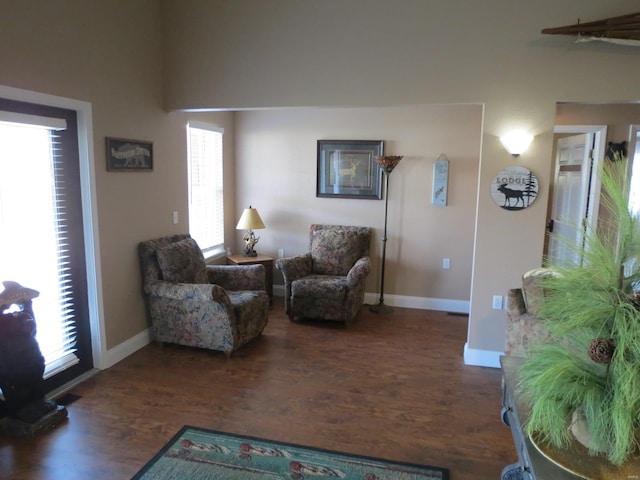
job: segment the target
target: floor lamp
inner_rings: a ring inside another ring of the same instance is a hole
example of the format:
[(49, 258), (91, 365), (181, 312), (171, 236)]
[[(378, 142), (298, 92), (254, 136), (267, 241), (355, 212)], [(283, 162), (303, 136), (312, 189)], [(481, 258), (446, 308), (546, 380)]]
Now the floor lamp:
[(377, 305), (370, 305), (369, 310), (375, 313), (389, 313), (393, 311), (393, 308), (384, 304), (384, 289), (385, 269), (386, 253), (387, 231), (388, 202), (389, 196), (389, 177), (392, 171), (403, 157), (404, 156), (385, 156), (381, 157), (377, 157), (376, 161), (381, 168), (385, 175), (385, 209), (383, 243), (382, 255), (381, 272), (380, 299)]

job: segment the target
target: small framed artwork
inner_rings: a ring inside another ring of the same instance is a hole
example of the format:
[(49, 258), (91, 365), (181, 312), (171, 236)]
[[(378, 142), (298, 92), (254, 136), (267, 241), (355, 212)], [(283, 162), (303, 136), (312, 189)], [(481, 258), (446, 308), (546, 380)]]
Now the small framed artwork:
[(153, 171), (153, 146), (151, 142), (135, 140), (123, 139), (106, 137), (106, 147), (107, 171)]
[(365, 199), (381, 199), (381, 170), (376, 161), (376, 157), (383, 156), (383, 141), (379, 140), (317, 140), (317, 197), (327, 197)]

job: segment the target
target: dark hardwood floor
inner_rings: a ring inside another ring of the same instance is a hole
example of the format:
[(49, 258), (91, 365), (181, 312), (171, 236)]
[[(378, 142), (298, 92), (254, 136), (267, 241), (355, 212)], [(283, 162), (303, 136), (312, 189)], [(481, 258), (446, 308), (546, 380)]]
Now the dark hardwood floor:
[(131, 478), (184, 424), (357, 454), (449, 468), (452, 480), (471, 479), (498, 479), (502, 467), (517, 460), (510, 432), (500, 421), (501, 375), (499, 369), (465, 366), (462, 357), (468, 318), (439, 312), (398, 308), (392, 314), (378, 315), (363, 308), (357, 321), (349, 327), (315, 322), (290, 323), (283, 311), (282, 299), (276, 297), (264, 335), (236, 352), (229, 361), (222, 353), (168, 345), (163, 348), (154, 343), (70, 390), (81, 397), (68, 406), (69, 418), (50, 432), (27, 438), (0, 438), (0, 478), (51, 480), (110, 480)]

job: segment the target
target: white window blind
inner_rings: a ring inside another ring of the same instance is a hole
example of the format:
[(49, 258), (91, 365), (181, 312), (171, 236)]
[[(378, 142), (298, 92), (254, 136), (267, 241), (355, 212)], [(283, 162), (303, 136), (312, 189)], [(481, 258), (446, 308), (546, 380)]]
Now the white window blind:
[(76, 331), (73, 297), (68, 274), (70, 270), (64, 182), (62, 180), (62, 163), (57, 146), (56, 131), (65, 128), (64, 120), (50, 119), (43, 123), (41, 117), (7, 118), (0, 115), (0, 233), (0, 280), (12, 280), (39, 291), (40, 295), (32, 301), (37, 328), (37, 340), (45, 360), (45, 379), (79, 362), (76, 352)]
[(190, 123), (187, 128), (188, 136), (189, 204), (189, 231), (205, 254), (214, 254), (224, 251), (224, 206), (223, 183), (223, 130), (215, 127), (199, 124)]

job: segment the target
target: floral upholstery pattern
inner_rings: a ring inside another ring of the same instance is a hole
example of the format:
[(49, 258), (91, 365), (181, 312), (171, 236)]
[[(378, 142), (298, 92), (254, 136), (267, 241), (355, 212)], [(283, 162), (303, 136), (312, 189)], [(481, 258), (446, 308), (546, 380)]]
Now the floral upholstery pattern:
[(549, 332), (542, 321), (537, 317), (540, 306), (544, 299), (544, 290), (540, 284), (541, 279), (554, 274), (552, 269), (538, 268), (525, 273), (522, 280), (522, 287), (509, 290), (508, 297), (507, 321), (505, 339), (505, 355), (526, 357), (529, 349), (536, 344), (546, 340), (549, 336)]
[(164, 280), (174, 283), (207, 283), (206, 262), (203, 254), (195, 241), (191, 238), (187, 238), (183, 240), (163, 246), (157, 250), (157, 258)]
[(263, 265), (232, 266), (206, 265), (197, 243), (187, 234), (179, 234), (139, 243), (138, 250), (144, 292), (154, 338), (157, 341), (222, 351), (227, 355), (261, 334), (268, 321), (269, 298), (265, 289), (265, 270)]
[(371, 228), (361, 227), (313, 224), (310, 228), (310, 251), (305, 254), (287, 258), (276, 259), (276, 267), (283, 273), (285, 292), (285, 310), (291, 321), (298, 317), (333, 320), (349, 323), (354, 319), (363, 304), (366, 279), (370, 271), (370, 261), (369, 254), (371, 238)]

